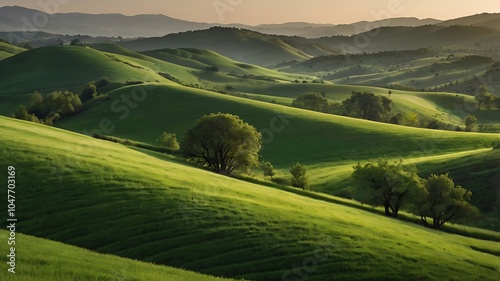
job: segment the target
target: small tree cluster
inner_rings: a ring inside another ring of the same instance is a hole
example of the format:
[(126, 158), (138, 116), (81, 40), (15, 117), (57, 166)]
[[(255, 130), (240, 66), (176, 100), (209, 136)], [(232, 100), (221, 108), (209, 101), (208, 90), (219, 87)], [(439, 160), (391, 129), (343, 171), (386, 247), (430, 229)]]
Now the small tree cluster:
[(106, 86), (110, 83), (108, 79), (106, 78), (102, 78), (101, 80), (89, 82), (82, 91), (80, 95), (80, 99), (82, 103), (84, 103), (94, 99), (99, 96), (98, 89), (99, 89)]
[(474, 97), (478, 104), (478, 108), (480, 111), (483, 104), (485, 106), (487, 110), (490, 110), (492, 106), (496, 103), (496, 99), (498, 99), (493, 94), (488, 92), (488, 90), (485, 86), (481, 86), (478, 91), (478, 94)]
[(82, 108), (82, 104), (79, 96), (67, 91), (64, 92), (56, 91), (49, 94), (44, 98), (40, 93), (36, 92), (32, 94), (30, 103), (28, 107), (22, 106), (21, 104), (13, 115), (16, 118), (49, 125), (53, 125), (53, 123), (64, 117), (80, 112)]
[(305, 109), (322, 112), (343, 115), (358, 118), (376, 121), (386, 121), (389, 119), (388, 115), (392, 108), (392, 100), (386, 97), (367, 92), (352, 92), (351, 97), (341, 103), (332, 103), (331, 105), (325, 97), (327, 93), (310, 93), (299, 95), (299, 97), (292, 102), (292, 106)]
[(296, 99), (292, 102), (292, 106), (309, 110), (317, 111), (322, 112), (329, 112), (330, 108), (330, 106), (328, 100), (320, 94), (318, 93), (307, 93), (309, 94), (305, 94), (301, 95)]
[(455, 184), (448, 174), (442, 175), (432, 175), (425, 181), (424, 188), (420, 189), (420, 194), (417, 195), (415, 199), (415, 206), (416, 210), (420, 216), (422, 221), (426, 225), (430, 225), (427, 220), (427, 218), (432, 218), (432, 227), (437, 228), (450, 221), (459, 221), (462, 219), (474, 217), (479, 213), (479, 210), (474, 206), (469, 203), (472, 196), (472, 193), (464, 188)]
[(387, 117), (389, 113), (392, 109), (392, 100), (384, 96), (375, 95), (375, 94), (367, 92), (353, 92), (350, 98), (342, 102), (342, 104), (346, 114), (349, 116), (368, 120), (377, 121), (383, 121), (385, 117)]
[(361, 165), (359, 162), (355, 167), (352, 176), (361, 186), (365, 186), (371, 189), (371, 197), (369, 203), (384, 206), (386, 216), (396, 217), (406, 198), (418, 188), (421, 183), (421, 181), (416, 172), (416, 168), (408, 168), (402, 165), (402, 161), (393, 163), (389, 163), (387, 159), (381, 159)]
[(380, 205), (384, 206), (386, 216), (396, 217), (400, 209), (406, 204), (407, 208), (419, 214), (423, 223), (427, 225), (431, 225), (427, 221), (428, 216), (433, 219), (432, 227), (440, 227), (445, 223), (451, 221), (458, 221), (472, 217), (478, 214), (478, 209), (470, 204), (472, 193), (459, 186), (455, 185), (453, 181), (448, 174), (442, 175), (432, 175), (427, 179), (423, 179), (418, 176), (416, 168), (404, 166), (402, 161), (390, 163), (385, 159), (380, 159), (362, 165), (358, 163), (354, 168), (352, 176), (359, 186), (370, 189), (371, 191), (369, 203), (376, 206)]

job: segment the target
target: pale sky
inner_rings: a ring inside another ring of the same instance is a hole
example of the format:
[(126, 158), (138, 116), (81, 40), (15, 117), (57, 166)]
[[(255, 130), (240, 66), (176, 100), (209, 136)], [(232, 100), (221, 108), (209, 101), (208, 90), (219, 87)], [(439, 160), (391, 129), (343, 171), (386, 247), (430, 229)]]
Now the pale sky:
[(17, 5), (44, 11), (49, 13), (60, 12), (105, 13), (119, 13), (128, 15), (145, 14), (162, 14), (172, 17), (191, 21), (215, 23), (239, 23), (253, 25), (268, 23), (298, 22), (300, 21), (314, 23), (351, 23), (363, 20), (373, 21), (389, 17), (405, 17), (432, 18), (444, 20), (485, 12), (492, 13), (500, 12), (500, 0), (466, 0), (462, 1), (452, 0), (0, 0), (0, 6), (10, 6)]

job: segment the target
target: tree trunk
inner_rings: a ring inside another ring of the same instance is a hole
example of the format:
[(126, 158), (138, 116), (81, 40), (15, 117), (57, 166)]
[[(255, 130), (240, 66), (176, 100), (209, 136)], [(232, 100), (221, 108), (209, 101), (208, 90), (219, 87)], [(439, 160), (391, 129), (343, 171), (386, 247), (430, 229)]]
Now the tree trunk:
[(385, 203), (384, 205), (385, 211), (385, 215), (388, 216), (392, 216), (391, 212), (390, 211), (390, 207), (388, 203)]

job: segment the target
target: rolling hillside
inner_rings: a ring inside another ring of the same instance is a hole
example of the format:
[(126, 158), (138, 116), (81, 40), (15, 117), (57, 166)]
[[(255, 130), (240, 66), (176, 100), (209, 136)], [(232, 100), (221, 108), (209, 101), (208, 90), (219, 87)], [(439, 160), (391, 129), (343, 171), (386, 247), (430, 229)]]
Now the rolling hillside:
[(308, 38), (315, 38), (335, 36), (349, 36), (363, 32), (367, 32), (376, 27), (395, 26), (420, 26), (440, 23), (440, 20), (432, 19), (421, 19), (409, 17), (400, 17), (398, 18), (394, 18), (371, 21), (363, 21), (347, 24), (340, 24), (336, 25), (330, 24), (316, 24), (301, 22), (296, 22), (280, 24), (266, 24), (249, 28), (260, 32), (270, 34), (275, 34), (291, 36), (298, 36)]
[[(224, 95), (178, 86), (148, 85), (149, 91), (146, 99), (138, 103), (136, 108), (127, 111), (119, 101), (120, 97), (134, 91), (134, 87), (123, 88), (109, 93), (110, 100), (101, 102), (87, 111), (58, 123), (60, 127), (77, 132), (106, 134), (153, 144), (159, 135), (164, 131), (176, 133), (181, 140), (184, 132), (193, 126), (196, 120), (203, 115), (216, 112), (225, 112), (238, 115), (261, 131), (263, 135), (264, 148), (262, 154), (263, 160), (270, 161), (278, 171), (278, 177), (288, 177), (288, 169), (293, 163), (300, 162), (308, 165), (314, 190), (332, 194), (339, 194), (351, 184), (348, 180), (353, 166), (357, 162), (377, 158), (382, 155), (396, 160), (402, 157), (406, 162), (414, 161), (424, 165), (428, 161), (462, 158), (461, 152), (473, 151), (468, 155), (474, 155), (477, 149), (490, 148), (500, 141), (500, 135), (441, 131), (404, 127), (325, 114)], [(421, 112), (433, 116), (460, 98), (450, 94), (442, 93), (442, 97), (433, 103), (426, 100), (426, 95), (437, 95), (421, 93), (422, 97), (403, 92), (395, 92), (392, 97), (400, 107), (412, 110), (412, 105), (419, 104)], [(100, 124), (103, 119), (110, 120), (111, 126), (103, 129)], [(473, 192), (481, 187), (477, 185), (468, 186)], [(450, 110), (448, 118), (455, 118), (454, 112)], [(484, 159), (484, 165), (491, 165), (489, 160)]]
[[(183, 270), (141, 262), (110, 255), (105, 255), (56, 242), (21, 234), (17, 234), (16, 252), (21, 259), (22, 266), (16, 267), (16, 274), (9, 273), (5, 270), (0, 271), (0, 279), (6, 281), (38, 281), (71, 280), (125, 280), (148, 281), (220, 281), (229, 279), (212, 277)], [(0, 230), (0, 238), (5, 242), (10, 234), (5, 230)]]
[(3, 89), (0, 95), (24, 94), (31, 93), (36, 90), (43, 91), (58, 90), (72, 88), (76, 85), (83, 85), (93, 80), (97, 80), (105, 77), (113, 82), (124, 83), (127, 81), (158, 81), (169, 82), (166, 79), (141, 67), (135, 66), (106, 55), (90, 48), (75, 46), (58, 46), (54, 47), (37, 48), (20, 54), (0, 62), (0, 86)]
[(366, 52), (376, 52), (398, 50), (411, 50), (421, 48), (437, 47), (457, 49), (475, 49), (479, 46), (475, 44), (480, 44), (482, 49), (486, 49), (495, 48), (500, 42), (500, 30), (479, 26), (441, 26), (428, 25), (417, 27), (383, 27), (367, 32), (351, 36), (338, 36), (315, 39), (311, 39), (311, 42), (315, 42), (330, 47), (336, 47), (347, 53), (352, 53), (356, 54)]
[(387, 51), (374, 53), (350, 55), (320, 56), (303, 62), (293, 64), (280, 68), (282, 71), (307, 75), (315, 75), (325, 80), (340, 84), (362, 85), (413, 90), (438, 91), (445, 91), (463, 93), (475, 95), (478, 87), (484, 83), (493, 92), (500, 90), (500, 82), (496, 79), (500, 72), (497, 61), (476, 51), (454, 51), (436, 48), (423, 48), (415, 50)]
[[(20, 232), (120, 256), (184, 268), (210, 274), (257, 280), (276, 280), (284, 278), (297, 278), (306, 273), (309, 280), (400, 280), (402, 276), (414, 280), (442, 280), (465, 279), (497, 280), (500, 276), (498, 243), (442, 233), (361, 210), (311, 199), (290, 193), (232, 179), (172, 162), (168, 157), (159, 154), (132, 150), (126, 147), (31, 123), (0, 117), (0, 145), (7, 158), (1, 158), (1, 165), (16, 165), (18, 186), (23, 186), (23, 198), (18, 203), (18, 214), (23, 223), (20, 227)], [(36, 146), (31, 145), (33, 139), (39, 140)], [(15, 159), (10, 164), (4, 159)]]
[[(106, 78), (112, 83), (114, 88), (122, 86), (128, 83), (155, 81), (166, 83), (180, 83), (194, 87), (203, 88), (219, 91), (227, 91), (228, 86), (233, 91), (243, 86), (252, 86), (257, 87), (280, 82), (288, 83), (297, 79), (307, 78), (313, 80), (311, 76), (285, 73), (235, 61), (211, 51), (194, 49), (174, 49), (151, 51), (144, 54), (131, 51), (113, 44), (94, 44), (89, 47), (69, 46), (46, 47), (33, 50), (23, 53), (0, 62), (0, 85), (5, 89), (0, 94), (0, 113), (7, 115), (12, 113), (19, 104), (26, 104), (31, 93), (37, 90), (45, 94), (54, 90), (69, 90), (79, 93), (88, 82)], [(220, 71), (210, 71), (206, 69), (215, 65)], [(74, 75), (77, 70), (79, 75)]]
[(464, 26), (481, 26), (485, 27), (496, 28), (496, 29), (500, 28), (500, 13), (481, 13), (483, 14), (478, 14), (459, 18), (445, 21), (444, 21), (436, 25), (445, 26), (461, 25)]
[[(274, 65), (286, 61), (297, 60), (301, 61), (313, 57), (302, 50), (305, 46), (293, 46), (286, 43), (277, 36), (267, 35), (248, 30), (233, 28), (214, 27), (207, 30), (195, 31), (168, 35), (163, 37), (140, 39), (119, 44), (131, 50), (144, 51), (171, 48), (199, 48), (211, 50), (238, 61), (265, 66)], [(314, 54), (328, 54), (327, 48), (319, 49), (317, 45), (308, 44), (306, 47), (311, 48), (315, 50)]]
[[(113, 122), (114, 128), (109, 134), (154, 144), (157, 137), (164, 131), (174, 132), (181, 139), (184, 131), (190, 128), (198, 118), (206, 114), (217, 112), (226, 112), (238, 115), (264, 133), (263, 137), (265, 145), (263, 153), (264, 158), (283, 170), (298, 161), (308, 164), (335, 163), (350, 162), (369, 159), (381, 155), (396, 157), (406, 157), (412, 155), (436, 155), (487, 147), (491, 147), (500, 137), (496, 134), (474, 134), (455, 132), (436, 131), (398, 126), (325, 114), (219, 94), (180, 86), (152, 84), (148, 86), (147, 98), (139, 102), (136, 108), (129, 110), (128, 118), (121, 118), (125, 111), (110, 111), (111, 106), (122, 95), (132, 92), (136, 86), (122, 88), (109, 93), (110, 100), (103, 101), (85, 112), (60, 122), (58, 126), (77, 132), (88, 131), (99, 128), (99, 122), (104, 118), (108, 118)], [(305, 147), (310, 148), (306, 150), (296, 150)], [(432, 147), (427, 147), (430, 141)]]
[(2, 60), (10, 57), (23, 52), (27, 50), (26, 49), (19, 47), (13, 45), (5, 42), (0, 41), (0, 60)]

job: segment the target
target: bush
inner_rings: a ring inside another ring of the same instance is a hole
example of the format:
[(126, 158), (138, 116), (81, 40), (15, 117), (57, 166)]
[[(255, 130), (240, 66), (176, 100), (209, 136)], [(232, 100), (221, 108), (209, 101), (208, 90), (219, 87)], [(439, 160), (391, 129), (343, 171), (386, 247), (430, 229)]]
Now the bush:
[(304, 190), (305, 190), (310, 187), (308, 185), (307, 172), (307, 168), (304, 164), (296, 163), (291, 167), (290, 172), (292, 175), (291, 182), (292, 186), (300, 188)]
[(180, 148), (179, 143), (176, 137), (176, 134), (171, 133), (163, 132), (157, 140), (157, 142), (158, 146), (168, 148), (174, 150), (179, 150)]
[(79, 96), (67, 91), (63, 92), (55, 91), (44, 97), (36, 91), (32, 94), (30, 103), (28, 107), (23, 106), (19, 106), (15, 113), (12, 115), (16, 118), (29, 121), (51, 125), (58, 120), (67, 116), (72, 115), (81, 111), (83, 106)]

